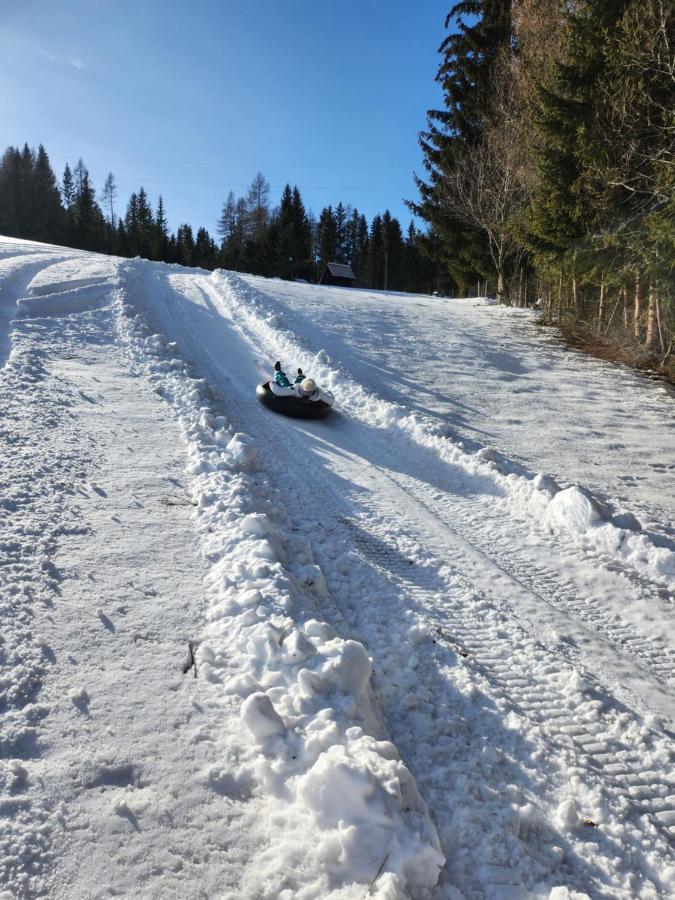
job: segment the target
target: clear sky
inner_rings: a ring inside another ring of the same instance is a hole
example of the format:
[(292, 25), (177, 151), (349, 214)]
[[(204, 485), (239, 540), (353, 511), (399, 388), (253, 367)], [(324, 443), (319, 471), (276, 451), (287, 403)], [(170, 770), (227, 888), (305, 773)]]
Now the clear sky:
[(44, 143), (59, 179), (66, 161), (73, 166), (82, 155), (99, 192), (108, 171), (114, 171), (119, 189), (118, 213), (131, 193), (143, 184), (154, 205), (161, 191), (172, 228), (184, 221), (212, 230), (229, 189), (241, 195), (260, 169), (272, 185), (271, 200), (276, 205), (285, 181), (299, 185), (307, 207), (317, 214), (327, 203), (351, 202), (370, 218), (388, 207), (406, 228), (411, 216), (401, 201), (416, 196), (411, 173), (422, 169), (417, 134), (424, 127), (426, 110), (441, 103), (440, 89), (434, 81), (449, 0), (216, 0), (0, 0), (0, 146)]

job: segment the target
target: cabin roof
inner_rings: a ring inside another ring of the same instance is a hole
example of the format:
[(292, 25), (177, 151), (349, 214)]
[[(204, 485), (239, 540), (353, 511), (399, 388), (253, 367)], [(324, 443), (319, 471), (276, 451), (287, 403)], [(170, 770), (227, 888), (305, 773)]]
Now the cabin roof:
[(351, 265), (333, 262), (327, 263), (327, 268), (332, 276), (353, 279), (355, 278)]

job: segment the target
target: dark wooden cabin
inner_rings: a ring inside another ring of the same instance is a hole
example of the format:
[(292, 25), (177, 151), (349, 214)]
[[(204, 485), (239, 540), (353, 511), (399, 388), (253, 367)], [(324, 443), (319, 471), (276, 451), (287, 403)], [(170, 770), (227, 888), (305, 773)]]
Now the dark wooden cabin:
[(353, 286), (355, 279), (351, 265), (332, 262), (327, 264), (319, 283), (323, 285), (345, 286), (349, 287)]

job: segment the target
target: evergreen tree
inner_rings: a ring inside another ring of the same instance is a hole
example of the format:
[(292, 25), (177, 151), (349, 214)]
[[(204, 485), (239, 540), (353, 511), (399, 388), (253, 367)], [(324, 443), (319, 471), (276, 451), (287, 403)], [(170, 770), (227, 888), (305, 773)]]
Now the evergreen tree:
[(73, 175), (68, 163), (66, 163), (64, 170), (62, 181), (61, 194), (66, 211), (70, 210), (73, 202), (75, 193)]
[(375, 289), (382, 289), (384, 284), (384, 242), (383, 221), (381, 215), (376, 215), (373, 219), (371, 225), (368, 246), (368, 254), (366, 264), (366, 286)]
[(537, 183), (527, 216), (526, 235), (530, 248), (545, 265), (560, 263), (563, 253), (593, 227), (593, 204), (583, 177), (582, 150), (593, 142), (591, 112), (604, 64), (604, 51), (607, 36), (625, 9), (627, 0), (607, 0), (601, 5), (589, 0), (578, 0), (566, 15), (562, 55), (554, 63), (551, 75), (539, 85), (538, 126), (542, 142), (538, 154)]
[(192, 260), (192, 265), (202, 268), (213, 269), (217, 266), (218, 252), (216, 245), (206, 229), (200, 226), (197, 233)]
[(94, 188), (90, 180), (89, 173), (81, 158), (75, 168), (75, 194), (71, 209), (72, 221), (72, 239), (75, 246), (88, 250), (100, 250), (104, 248), (104, 217), (96, 201)]
[(32, 236), (36, 240), (55, 243), (62, 239), (63, 233), (63, 210), (55, 176), (44, 146), (40, 143), (35, 160), (32, 180), (33, 182), (32, 199), (34, 211), (34, 218), (31, 230)]
[(336, 244), (336, 261), (341, 262), (346, 262), (348, 258), (347, 212), (341, 201), (336, 207), (334, 216), (335, 222)]
[(193, 262), (195, 246), (191, 225), (183, 224), (178, 227), (176, 238), (176, 250), (177, 262), (185, 266), (192, 266)]
[(127, 251), (131, 257), (139, 255), (140, 242), (139, 237), (138, 210), (138, 195), (133, 191), (129, 199), (124, 219), (125, 235), (126, 239)]
[(153, 237), (152, 244), (152, 258), (168, 262), (170, 261), (168, 250), (168, 225), (161, 193), (159, 196), (157, 210), (154, 221)]
[(337, 227), (335, 217), (331, 205), (322, 209), (317, 226), (317, 235), (316, 239), (317, 247), (317, 251), (318, 273), (320, 278), (325, 269), (327, 263), (337, 261)]
[(456, 27), (447, 34), (439, 49), (442, 59), (436, 79), (441, 86), (444, 96), (444, 109), (428, 111), (426, 131), (420, 134), (420, 145), (423, 152), (427, 181), (415, 177), (421, 200), (408, 203), (412, 211), (428, 222), (438, 236), (444, 259), (458, 284), (462, 284), (477, 271), (484, 270), (489, 264), (485, 237), (456, 216), (446, 202), (444, 184), (459, 162), (468, 155), (481, 139), (484, 117), (490, 106), (490, 93), (495, 65), (502, 51), (510, 45), (512, 35), (511, 0), (464, 0), (454, 4), (445, 20), (445, 28)]
[(382, 228), (383, 232), (382, 251), (383, 281), (382, 286), (384, 290), (392, 290), (397, 291), (401, 289), (401, 281), (403, 258), (403, 243), (402, 232), (399, 221), (391, 215), (387, 209), (382, 217)]
[(20, 201), (19, 194), (19, 178), (20, 156), (18, 149), (13, 147), (8, 147), (4, 153), (0, 165), (0, 233), (10, 236), (16, 236), (18, 227), (17, 214), (18, 205)]

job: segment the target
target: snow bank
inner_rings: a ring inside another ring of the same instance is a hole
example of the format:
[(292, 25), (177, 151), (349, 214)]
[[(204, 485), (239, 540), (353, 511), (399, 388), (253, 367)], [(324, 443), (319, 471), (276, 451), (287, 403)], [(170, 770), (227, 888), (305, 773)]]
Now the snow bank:
[[(370, 896), (392, 898), (408, 896), (423, 897), (435, 886), (444, 860), (434, 828), (411, 775), (390, 741), (377, 739), (378, 725), (369, 690), (371, 664), (363, 644), (338, 637), (319, 617), (326, 585), (308, 550), (290, 546), (284, 516), (271, 485), (258, 468), (254, 442), (248, 435), (232, 433), (223, 417), (215, 416), (204, 399), (204, 381), (192, 378), (161, 335), (148, 335), (140, 318), (127, 303), (132, 291), (119, 290), (116, 301), (118, 328), (136, 366), (145, 370), (158, 393), (176, 408), (185, 436), (196, 520), (209, 569), (206, 581), (210, 602), (207, 628), (196, 654), (198, 676), (210, 701), (229, 711), (235, 703), (241, 719), (232, 743), (224, 748), (223, 768), (228, 785), (248, 785), (265, 809), (254, 824), (267, 848), (258, 853), (258, 866), (246, 874), (243, 895), (269, 898), (362, 897), (371, 885)], [(136, 270), (131, 262), (121, 269), (132, 287)], [(206, 772), (205, 782), (222, 782), (223, 773)]]
[(72, 289), (20, 298), (16, 301), (19, 314), (25, 317), (47, 317), (68, 315), (102, 307), (109, 302), (110, 285), (105, 283), (96, 285), (89, 285)]
[[(499, 464), (491, 448), (483, 448), (475, 454), (467, 453), (462, 446), (449, 438), (436, 420), (418, 413), (411, 413), (401, 405), (381, 399), (367, 390), (331, 360), (325, 349), (313, 350), (283, 325), (283, 317), (274, 301), (232, 273), (217, 269), (211, 276), (212, 284), (220, 294), (274, 349), (279, 358), (294, 361), (335, 395), (337, 406), (369, 426), (388, 430), (433, 451), (440, 459), (453, 466), (459, 477), (469, 484), (475, 483), (476, 493), (482, 493), (487, 482), (496, 503), (506, 507), (514, 515), (527, 518), (534, 530), (542, 526), (578, 548), (627, 563), (642, 575), (675, 591), (675, 553), (664, 547), (657, 547), (647, 535), (635, 533), (636, 519), (617, 515), (612, 522), (601, 513), (597, 504), (575, 486), (556, 499), (560, 488), (550, 476), (540, 475), (530, 478), (508, 470), (508, 465)], [(456, 302), (475, 303), (481, 298), (467, 298)]]

